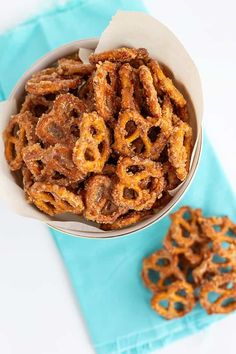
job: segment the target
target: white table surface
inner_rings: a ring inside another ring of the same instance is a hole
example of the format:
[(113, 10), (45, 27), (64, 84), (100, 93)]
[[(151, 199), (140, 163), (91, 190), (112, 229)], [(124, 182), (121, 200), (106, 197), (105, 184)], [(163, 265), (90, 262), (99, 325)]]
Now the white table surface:
[[(79, 309), (79, 305), (76, 301), (68, 278), (58, 252), (46, 228), (38, 222), (30, 221), (15, 215), (0, 203), (0, 218), (1, 222), (0, 235), (0, 353), (5, 354), (89, 354), (93, 352)], [(236, 192), (235, 140), (236, 120), (235, 112), (236, 60), (236, 5), (234, 0), (217, 1), (219, 0), (198, 1), (190, 0), (168, 0), (162, 1), (144, 0), (151, 14), (156, 17), (174, 31), (194, 59), (200, 71), (204, 90), (205, 106), (204, 122), (205, 128), (215, 147), (227, 175)], [(235, 354), (235, 336), (236, 315), (233, 315), (198, 334), (175, 343), (157, 353), (162, 354), (221, 354), (224, 349), (229, 354)], [(1, 9), (0, 16), (0, 32), (34, 13), (35, 9), (48, 6), (48, 0), (0, 0)]]

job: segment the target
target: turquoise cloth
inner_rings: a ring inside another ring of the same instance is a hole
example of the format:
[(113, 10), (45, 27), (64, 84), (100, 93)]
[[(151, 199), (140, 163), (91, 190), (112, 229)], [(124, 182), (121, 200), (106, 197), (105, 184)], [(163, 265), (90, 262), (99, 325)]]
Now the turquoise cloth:
[[(143, 286), (140, 276), (142, 259), (158, 248), (162, 248), (162, 240), (170, 224), (168, 217), (145, 230), (121, 239), (101, 240), (89, 240), (70, 237), (58, 232), (51, 231), (62, 256), (81, 308), (93, 343), (97, 353), (104, 354), (109, 353), (123, 353), (138, 354), (150, 352), (184, 336), (196, 332), (222, 317), (218, 316), (209, 316), (198, 306), (186, 317), (168, 322), (152, 311), (149, 304), (151, 295)], [(88, 37), (98, 36), (108, 23), (111, 17), (117, 9), (145, 10), (142, 3), (137, 0), (85, 1), (71, 1), (66, 5), (34, 18), (0, 36), (0, 100), (6, 99), (16, 81), (33, 62), (51, 49), (67, 42)], [(236, 213), (236, 207), (235, 198), (207, 138), (205, 138), (200, 166), (194, 181), (184, 198), (178, 206), (188, 204), (194, 207), (201, 207), (206, 215), (216, 215), (227, 214), (232, 218)]]

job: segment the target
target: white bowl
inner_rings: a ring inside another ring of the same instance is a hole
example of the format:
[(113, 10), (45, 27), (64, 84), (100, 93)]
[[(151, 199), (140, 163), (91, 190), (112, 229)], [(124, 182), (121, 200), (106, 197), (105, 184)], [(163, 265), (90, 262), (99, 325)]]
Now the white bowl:
[[(169, 203), (160, 211), (146, 219), (140, 222), (123, 229), (100, 232), (102, 231), (90, 231), (82, 230), (78, 227), (68, 227), (66, 222), (64, 227), (57, 227), (49, 221), (45, 222), (51, 227), (66, 234), (78, 237), (93, 238), (109, 238), (127, 235), (143, 229), (160, 220), (169, 213), (174, 206), (179, 202), (189, 187), (191, 182), (192, 181), (197, 170), (200, 158), (202, 145), (202, 131), (197, 132), (198, 138), (196, 142), (195, 150), (191, 165), (190, 171), (187, 177)], [(75, 52), (80, 48), (95, 49), (99, 39), (87, 39), (85, 40), (79, 40), (60, 47), (50, 52), (35, 63), (23, 76), (18, 82), (14, 88), (10, 96), (10, 99), (16, 99), (17, 102), (21, 102), (22, 96), (24, 93), (25, 82), (31, 77), (33, 73), (49, 66), (60, 58)], [(173, 69), (173, 73), (175, 68), (168, 68)]]

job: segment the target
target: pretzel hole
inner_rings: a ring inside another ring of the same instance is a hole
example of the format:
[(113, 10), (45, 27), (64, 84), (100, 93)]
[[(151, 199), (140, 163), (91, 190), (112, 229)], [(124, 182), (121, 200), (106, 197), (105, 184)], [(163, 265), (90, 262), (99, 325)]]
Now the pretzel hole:
[(70, 133), (77, 138), (81, 137), (80, 136), (80, 131), (78, 125), (74, 124), (72, 124), (70, 128)]
[(18, 123), (15, 123), (12, 128), (11, 133), (12, 136), (17, 137), (18, 133), (20, 129), (20, 127)]
[(210, 291), (212, 292), (209, 292), (207, 297), (209, 302), (211, 303), (215, 303), (220, 297), (221, 295), (215, 291)]
[(221, 306), (226, 308), (227, 307), (236, 303), (236, 299), (233, 297), (231, 297), (222, 301)]
[(11, 157), (13, 160), (17, 157), (17, 153), (15, 144), (11, 142), (9, 144), (9, 148)]
[(137, 130), (137, 126), (135, 122), (131, 120), (127, 122), (125, 126), (126, 134), (127, 139), (129, 137)]
[(112, 82), (109, 72), (106, 77), (107, 84), (110, 86), (111, 86)]
[(213, 229), (217, 232), (220, 232), (221, 230), (221, 226), (219, 225), (213, 225)]
[[(159, 157), (159, 161), (162, 163), (164, 163), (168, 161), (168, 153), (167, 144), (161, 152)], [(168, 175), (168, 171), (167, 170), (166, 175)]]
[(49, 133), (50, 134), (55, 137), (55, 138), (60, 139), (64, 137), (64, 133), (61, 127), (59, 126), (54, 122), (50, 123), (47, 129)]
[(220, 267), (220, 272), (223, 273), (229, 273), (233, 271), (233, 267), (231, 266), (228, 266), (224, 267)]
[(126, 170), (126, 173), (130, 174), (134, 174), (139, 173), (145, 170), (146, 169), (142, 166), (138, 165), (133, 165), (129, 166)]
[(53, 176), (52, 177), (53, 180), (59, 180), (64, 179), (67, 177), (65, 175), (60, 173), (61, 172), (55, 171)]
[(182, 289), (177, 290), (175, 293), (180, 296), (184, 298), (187, 297), (187, 293), (185, 289), (181, 288)]
[(51, 209), (53, 213), (56, 209), (55, 206), (50, 202), (49, 201), (45, 201), (44, 204), (45, 204), (47, 208)]
[(226, 234), (227, 236), (231, 237), (236, 238), (236, 228), (235, 231), (233, 229), (229, 229)]
[(100, 142), (98, 145), (98, 149), (101, 155), (103, 153), (104, 149), (104, 142)]
[(56, 94), (50, 93), (48, 94), (47, 94), (43, 97), (47, 98), (45, 99), (49, 101), (54, 101), (56, 97)]
[(217, 254), (215, 254), (212, 259), (213, 262), (217, 264), (222, 264), (227, 263), (227, 258), (221, 256)]
[(91, 126), (90, 129), (90, 134), (93, 136), (97, 134), (97, 129), (93, 126)]
[(95, 159), (93, 155), (93, 152), (88, 148), (87, 148), (84, 155), (86, 161), (94, 161)]
[(191, 221), (192, 217), (190, 212), (189, 211), (185, 211), (183, 215), (183, 217), (186, 221), (187, 220)]
[(131, 148), (133, 149), (136, 154), (140, 154), (144, 152), (145, 150), (145, 145), (142, 139), (140, 137), (136, 139), (131, 143)]
[(23, 141), (23, 145), (24, 147), (28, 145), (28, 139), (25, 133), (24, 134)]
[(176, 280), (177, 282), (177, 277), (173, 274), (169, 276), (164, 279), (163, 284), (164, 286), (168, 286), (175, 282)]
[(73, 108), (70, 113), (70, 116), (74, 118), (79, 118), (80, 117), (80, 113), (77, 109)]
[(106, 215), (110, 215), (117, 211), (117, 206), (113, 203), (111, 201), (107, 201), (103, 208), (102, 209), (102, 214), (106, 216)]
[(180, 227), (182, 231), (182, 236), (185, 238), (189, 238), (190, 236), (190, 232), (181, 225), (180, 226)]
[(125, 187), (123, 193), (124, 200), (125, 199), (130, 199), (128, 200), (132, 199), (133, 200), (137, 198), (138, 197), (138, 193), (133, 189)]
[(160, 275), (159, 272), (158, 272), (153, 269), (149, 269), (148, 272), (148, 277), (149, 279), (152, 283), (156, 284), (158, 283), (160, 279)]
[(185, 307), (183, 303), (179, 302), (175, 302), (174, 305), (175, 310), (180, 313), (184, 311), (185, 309)]
[(163, 267), (166, 267), (170, 265), (170, 260), (167, 258), (161, 258), (157, 260), (156, 265)]
[(38, 160), (36, 161), (37, 165), (39, 171), (42, 171), (45, 165), (44, 164), (41, 160)]
[(48, 106), (42, 105), (36, 105), (33, 109), (33, 111), (34, 115), (38, 118), (42, 116), (42, 114), (46, 113), (48, 110)]
[(159, 135), (161, 131), (160, 127), (156, 126), (154, 126), (150, 128), (147, 135), (148, 135), (148, 137), (153, 144), (156, 140), (157, 140), (158, 136)]
[(219, 288), (224, 289), (229, 289), (227, 290), (233, 289), (234, 285), (234, 282), (230, 281), (228, 282), (226, 282), (220, 285)]
[(159, 300), (159, 305), (167, 310), (169, 307), (169, 301), (167, 300), (161, 300), (160, 302)]

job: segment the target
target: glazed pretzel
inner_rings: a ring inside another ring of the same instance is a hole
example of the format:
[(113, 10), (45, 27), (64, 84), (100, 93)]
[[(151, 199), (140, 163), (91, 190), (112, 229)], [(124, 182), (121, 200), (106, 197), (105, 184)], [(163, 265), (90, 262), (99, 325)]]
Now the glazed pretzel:
[[(171, 215), (172, 223), (168, 232), (163, 242), (165, 247), (172, 255), (175, 259), (175, 262), (178, 263), (181, 256), (184, 255), (192, 265), (196, 265), (200, 263), (203, 256), (202, 249), (205, 245), (207, 241), (199, 231), (198, 219), (201, 215), (201, 209), (192, 209), (188, 207), (182, 207), (175, 213)], [(188, 214), (188, 218), (185, 217), (186, 212)]]
[(168, 153), (170, 162), (175, 169), (177, 177), (182, 181), (186, 178), (189, 170), (190, 161), (192, 149), (192, 129), (186, 122), (180, 121), (173, 129), (171, 136), (170, 136)]
[(85, 191), (86, 189), (85, 198), (85, 202), (86, 208), (84, 212), (84, 216), (88, 219), (100, 223), (108, 224), (106, 223), (114, 223), (119, 216), (127, 211), (127, 207), (121, 207), (116, 205), (114, 200), (112, 197), (112, 193), (113, 182), (111, 178), (107, 176), (101, 175), (97, 175), (89, 178), (86, 184)]
[(5, 156), (11, 170), (14, 171), (19, 170), (22, 166), (23, 162), (22, 157), (22, 150), (28, 145), (34, 144), (37, 140), (35, 133), (35, 129), (36, 121), (35, 117), (33, 117), (31, 113), (27, 111), (28, 112), (20, 113), (11, 117), (7, 127), (4, 132)]
[(83, 202), (81, 196), (73, 193), (69, 191), (64, 187), (59, 186), (55, 184), (43, 183), (39, 182), (35, 182), (27, 191), (30, 201), (37, 206), (38, 209), (51, 216), (59, 214), (68, 213), (81, 214), (84, 208)]
[[(168, 320), (175, 318), (182, 317), (188, 313), (194, 308), (195, 304), (194, 292), (191, 285), (184, 281), (176, 281), (169, 286), (166, 290), (163, 290), (154, 294), (151, 300), (151, 305), (154, 310), (160, 315)], [(167, 302), (167, 307), (161, 305), (162, 300)], [(178, 309), (177, 305), (180, 305), (180, 308)]]
[(193, 270), (193, 277), (197, 285), (205, 280), (210, 280), (213, 276), (222, 274), (231, 273), (236, 271), (236, 248), (235, 243), (230, 243), (227, 249), (223, 247), (220, 247), (217, 240), (212, 242), (211, 249), (205, 248), (204, 251), (204, 256), (203, 260), (198, 267)]
[(44, 143), (52, 145), (59, 143), (63, 143), (73, 145), (78, 138), (79, 132), (78, 128), (81, 116), (87, 109), (86, 104), (78, 98), (68, 93), (66, 94), (62, 94), (57, 96), (54, 102), (52, 110), (47, 114), (43, 114), (37, 123), (36, 132), (38, 136)]
[(124, 228), (134, 224), (144, 219), (152, 214), (152, 212), (148, 210), (149, 211), (143, 210), (145, 211), (138, 211), (140, 212), (134, 211), (129, 211), (125, 214), (120, 216), (111, 224), (106, 224), (102, 226), (102, 229), (106, 231), (110, 230), (114, 230)]
[(61, 92), (65, 92), (71, 89), (75, 89), (81, 82), (81, 77), (76, 75), (64, 77), (59, 75), (56, 68), (52, 67), (47, 69), (42, 70), (32, 75), (31, 79), (27, 81), (25, 88), (26, 91), (32, 94), (39, 95), (44, 95), (52, 93)]
[[(182, 273), (178, 268), (173, 265), (172, 257), (168, 251), (163, 249), (157, 251), (146, 258), (143, 261), (142, 278), (146, 287), (153, 292), (157, 292), (164, 289), (169, 288), (170, 284), (178, 280), (184, 280), (184, 277)], [(157, 280), (150, 278), (152, 274), (157, 276)]]
[(119, 75), (121, 87), (121, 109), (124, 110), (133, 110), (140, 111), (139, 103), (136, 101), (136, 97), (135, 93), (137, 77), (134, 67), (133, 69), (130, 64), (127, 63), (122, 65), (119, 71)]
[(27, 94), (21, 108), (20, 113), (25, 113), (23, 112), (29, 111), (33, 114), (32, 115), (38, 118), (44, 113), (47, 113), (52, 107), (53, 102), (45, 97), (31, 94)]
[(149, 112), (151, 116), (157, 117), (161, 117), (161, 108), (158, 100), (157, 93), (157, 92), (154, 86), (152, 75), (148, 67), (144, 65), (143, 65), (139, 67), (139, 74), (140, 80), (143, 86), (144, 91)]
[(120, 114), (116, 125), (114, 131), (114, 149), (123, 155), (128, 156), (140, 155), (140, 157), (149, 158), (157, 160), (162, 152), (166, 145), (171, 132), (171, 123), (161, 118), (159, 120), (155, 120), (151, 118), (143, 118), (138, 112), (134, 111), (128, 111), (128, 110), (121, 113)]
[(101, 53), (94, 53), (90, 55), (89, 59), (90, 63), (94, 64), (97, 63), (106, 61), (115, 62), (121, 62), (119, 63), (130, 62), (131, 60), (138, 59), (147, 59), (148, 57), (148, 53), (146, 49), (142, 48), (137, 49), (133, 48), (128, 48), (122, 47), (124, 48), (120, 48), (108, 51)]
[(80, 181), (86, 176), (79, 171), (75, 165), (72, 160), (72, 149), (66, 145), (57, 144), (46, 149), (43, 149), (39, 144), (35, 144), (25, 148), (23, 151), (23, 159), (27, 167), (34, 177), (35, 181), (46, 181), (49, 183), (55, 183), (62, 186), (66, 186), (70, 185), (75, 182)]
[(116, 95), (117, 85), (117, 73), (116, 75), (117, 68), (117, 64), (109, 62), (105, 62), (103, 63), (97, 64), (97, 68), (93, 78), (94, 94), (97, 113), (101, 116), (106, 120), (112, 119), (117, 110), (117, 99)]
[(200, 221), (199, 220), (202, 230), (202, 231), (206, 236), (207, 237), (215, 242), (219, 242), (220, 243), (224, 242), (228, 242), (236, 244), (236, 226), (226, 215), (225, 217), (221, 217), (201, 218)]
[(95, 65), (88, 64), (84, 64), (79, 60), (77, 60), (69, 58), (63, 58), (58, 60), (58, 64), (57, 71), (59, 75), (72, 75), (76, 74), (82, 76), (82, 77), (90, 74), (94, 71), (95, 67)]
[(109, 132), (102, 117), (99, 116), (96, 112), (92, 112), (83, 115), (80, 126), (80, 137), (76, 142), (73, 151), (73, 160), (75, 164), (81, 172), (85, 173), (92, 172), (101, 172), (107, 160), (110, 153), (110, 145)]
[(150, 60), (148, 64), (148, 66), (150, 69), (152, 73), (154, 84), (156, 88), (156, 89), (160, 89), (165, 93), (167, 93), (177, 106), (183, 107), (186, 106), (186, 101), (183, 96), (179, 91), (174, 85), (171, 79), (166, 77), (160, 67), (156, 60)]
[(128, 158), (130, 157), (121, 157), (119, 160), (116, 171), (120, 181), (115, 185), (113, 193), (113, 197), (117, 204), (123, 206), (127, 206), (131, 209), (137, 210), (150, 209), (156, 200), (157, 196), (161, 194), (165, 186), (161, 165), (153, 161), (136, 157)]
[[(217, 275), (210, 281), (204, 282), (201, 288), (200, 295), (199, 299), (202, 306), (207, 312), (208, 314), (217, 313), (222, 314), (231, 312), (236, 309), (236, 272), (231, 274)], [(209, 294), (213, 292), (220, 296), (214, 301), (209, 300)]]

